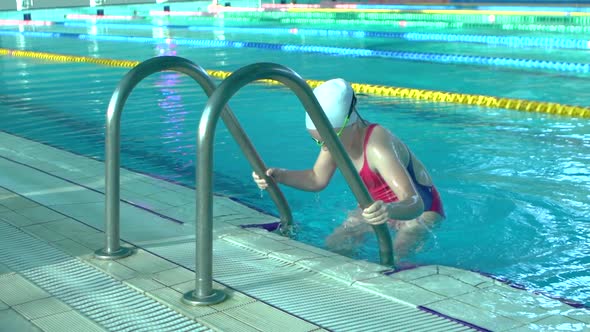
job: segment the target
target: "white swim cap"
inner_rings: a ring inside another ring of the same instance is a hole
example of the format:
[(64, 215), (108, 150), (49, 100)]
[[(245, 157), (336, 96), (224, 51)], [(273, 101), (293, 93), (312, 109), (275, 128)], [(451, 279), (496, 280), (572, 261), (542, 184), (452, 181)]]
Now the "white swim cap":
[[(330, 122), (333, 128), (338, 128), (342, 127), (349, 112), (353, 101), (354, 93), (350, 84), (342, 79), (338, 78), (327, 81), (315, 88), (313, 92)], [(306, 127), (310, 130), (315, 130), (316, 128), (313, 122), (306, 112)], [(347, 127), (356, 122), (358, 118), (356, 112), (352, 112), (346, 126)]]

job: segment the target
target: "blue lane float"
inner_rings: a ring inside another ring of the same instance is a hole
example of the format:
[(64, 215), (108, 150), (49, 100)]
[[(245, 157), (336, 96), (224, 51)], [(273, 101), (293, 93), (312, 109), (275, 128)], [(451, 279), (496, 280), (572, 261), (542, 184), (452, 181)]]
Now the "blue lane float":
[(462, 43), (477, 43), (497, 46), (553, 48), (562, 49), (590, 49), (590, 39), (573, 39), (542, 37), (509, 36), (489, 35), (463, 34), (429, 33), (407, 32), (391, 32), (323, 29), (288, 28), (261, 28), (227, 27), (191, 26), (169, 25), (121, 24), (113, 23), (100, 23), (92, 24), (77, 22), (64, 22), (64, 26), (71, 27), (86, 28), (91, 25), (102, 26), (111, 28), (130, 29), (151, 29), (155, 27), (173, 29), (185, 29), (191, 31), (221, 31), (225, 32), (282, 35), (281, 34), (324, 37), (367, 38), (386, 38), (403, 39), (411, 41), (426, 41)]
[(276, 50), (287, 52), (309, 53), (339, 56), (366, 57), (375, 57), (402, 60), (429, 62), (433, 63), (482, 65), (502, 67), (551, 70), (564, 72), (583, 73), (590, 73), (590, 63), (580, 63), (525, 59), (468, 55), (380, 50), (333, 47), (310, 45), (277, 44), (258, 42), (242, 42), (223, 40), (211, 40), (176, 38), (164, 38), (117, 36), (69, 33), (24, 32), (0, 30), (0, 35), (21, 35), (33, 37), (66, 38), (73, 38), (83, 40), (124, 42), (184, 45), (194, 47), (212, 48), (216, 47)]

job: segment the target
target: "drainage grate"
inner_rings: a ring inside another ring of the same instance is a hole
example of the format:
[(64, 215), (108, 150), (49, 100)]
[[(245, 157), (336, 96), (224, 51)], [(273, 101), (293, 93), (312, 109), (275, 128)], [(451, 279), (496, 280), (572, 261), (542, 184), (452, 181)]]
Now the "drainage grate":
[(339, 287), (332, 281), (318, 276), (311, 272), (301, 271), (286, 273), (286, 271), (248, 275), (239, 275), (223, 278), (231, 286), (265, 300), (269, 303), (324, 327), (338, 331), (383, 331), (387, 330), (398, 331), (443, 331), (459, 327), (459, 330), (471, 330), (466, 327), (421, 311), (416, 308), (392, 302), (384, 298), (343, 285)]
[(210, 331), (210, 329), (139, 293), (107, 275), (62, 252), (46, 243), (23, 232), (8, 223), (0, 222), (0, 233), (2, 237), (0, 244), (0, 262), (20, 274), (63, 302), (105, 328), (110, 331)]
[[(425, 331), (471, 331), (479, 329), (421, 310), (418, 308), (398, 303), (368, 292), (342, 284), (315, 272), (258, 254), (225, 241), (215, 241), (214, 246), (214, 276), (216, 280), (242, 292), (324, 328), (337, 331), (410, 331), (414, 332)], [(194, 250), (194, 244), (179, 244), (171, 248), (161, 247), (147, 248), (151, 251), (194, 270), (194, 259), (182, 254)]]

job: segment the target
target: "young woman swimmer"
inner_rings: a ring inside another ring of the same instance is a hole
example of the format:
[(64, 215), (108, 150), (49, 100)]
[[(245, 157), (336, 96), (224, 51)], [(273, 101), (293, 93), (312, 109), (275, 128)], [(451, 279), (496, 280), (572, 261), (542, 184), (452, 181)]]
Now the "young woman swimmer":
[[(345, 254), (350, 252), (352, 243), (358, 244), (371, 229), (370, 225), (388, 223), (395, 232), (393, 242), (396, 261), (405, 257), (419, 244), (435, 225), (445, 218), (441, 198), (424, 166), (401, 140), (386, 129), (377, 124), (368, 122), (360, 117), (356, 109), (356, 97), (350, 84), (342, 79), (332, 79), (314, 89), (314, 93), (331, 124), (373, 199), (374, 203), (359, 213), (353, 214), (327, 238), (327, 246), (331, 249)], [(265, 174), (278, 183), (302, 190), (315, 192), (323, 190), (329, 183), (337, 167), (310, 117), (306, 114), (306, 127), (312, 138), (321, 149), (312, 170), (289, 170), (281, 168), (269, 168)], [(267, 189), (267, 182), (253, 172), (252, 176), (260, 189)]]

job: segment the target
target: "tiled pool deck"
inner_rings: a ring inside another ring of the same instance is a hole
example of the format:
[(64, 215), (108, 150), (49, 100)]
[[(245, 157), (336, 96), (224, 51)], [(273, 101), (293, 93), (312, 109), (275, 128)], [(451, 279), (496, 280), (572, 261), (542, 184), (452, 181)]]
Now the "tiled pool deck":
[[(125, 170), (121, 173), (121, 235), (128, 245), (137, 247), (137, 254), (117, 261), (101, 261), (93, 258), (92, 253), (104, 244), (104, 163), (0, 132), (0, 315), (0, 326), (8, 331), (64, 331), (142, 330), (291, 331), (459, 331), (476, 329), (498, 331), (590, 330), (590, 311), (574, 308), (559, 301), (518, 289), (476, 273), (443, 266), (426, 266), (385, 275), (386, 268), (379, 265), (350, 259), (255, 228), (242, 229), (238, 225), (270, 222), (276, 219), (223, 197), (214, 197), (214, 269), (215, 287), (227, 290), (230, 299), (214, 306), (190, 307), (179, 302), (183, 293), (194, 288), (194, 190)], [(78, 275), (92, 281), (77, 281)], [(153, 318), (159, 312), (164, 318)]]

